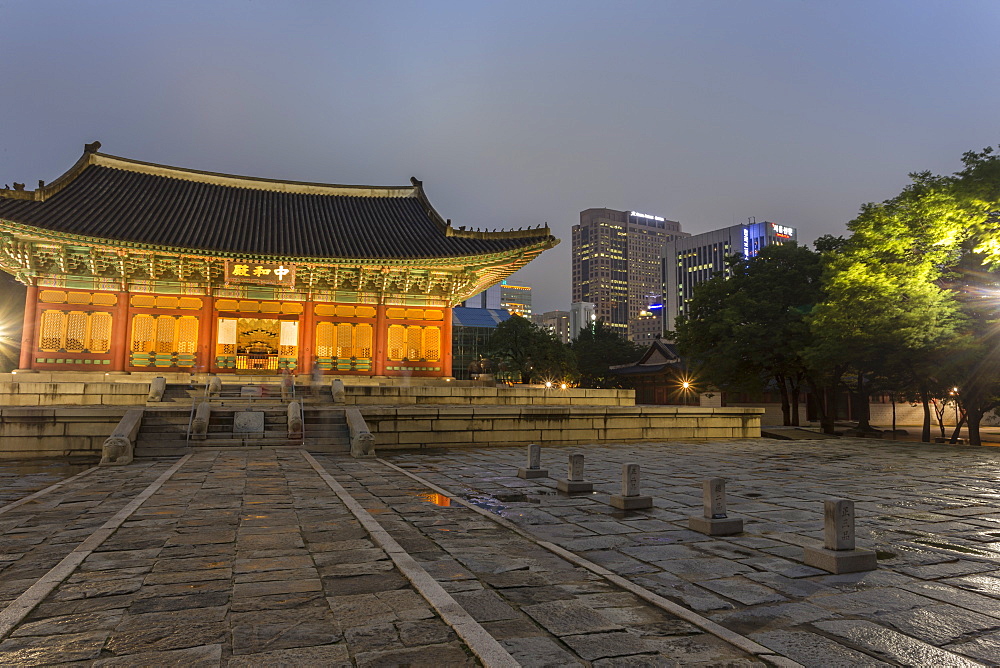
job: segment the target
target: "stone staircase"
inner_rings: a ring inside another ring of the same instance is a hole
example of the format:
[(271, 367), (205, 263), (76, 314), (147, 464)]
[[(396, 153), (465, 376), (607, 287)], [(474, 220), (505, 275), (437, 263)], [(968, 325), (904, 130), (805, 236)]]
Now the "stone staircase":
[(309, 452), (324, 453), (350, 453), (350, 436), (344, 409), (340, 408), (311, 408), (307, 405), (304, 409), (303, 414), (305, 440), (304, 446)]
[[(287, 403), (278, 398), (254, 398), (253, 404), (235, 397), (214, 398), (206, 438), (188, 440), (187, 433), (191, 412), (189, 407), (171, 408), (161, 405), (156, 408), (147, 408), (136, 441), (135, 457), (180, 456), (193, 450), (206, 449), (301, 447), (316, 453), (349, 453), (350, 439), (343, 408), (304, 408), (304, 438), (289, 438), (287, 431)], [(251, 434), (234, 432), (235, 413), (246, 410), (264, 412), (264, 432)]]
[[(242, 384), (224, 384), (220, 393), (211, 397), (214, 406), (217, 402), (239, 402), (267, 406), (287, 405), (293, 395), (289, 392), (289, 398), (283, 400), (280, 383), (248, 383)], [(205, 399), (205, 385), (167, 384), (161, 402), (147, 402), (148, 407), (157, 407), (172, 404), (190, 406), (193, 401), (201, 401)], [(304, 406), (311, 405), (332, 405), (332, 396), (328, 385), (317, 392), (311, 391), (309, 387), (300, 385), (295, 387), (294, 399)], [(243, 393), (244, 386), (259, 389), (260, 396), (247, 397)]]

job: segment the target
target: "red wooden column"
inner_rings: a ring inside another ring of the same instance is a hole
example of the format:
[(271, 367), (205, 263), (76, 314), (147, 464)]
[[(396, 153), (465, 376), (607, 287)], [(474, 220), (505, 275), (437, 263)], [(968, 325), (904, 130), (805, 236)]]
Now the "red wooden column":
[(385, 371), (387, 352), (387, 339), (388, 335), (387, 326), (386, 307), (383, 303), (376, 306), (376, 320), (374, 336), (373, 365), (373, 375), (378, 376), (382, 376), (386, 375)]
[(129, 293), (125, 291), (116, 292), (117, 302), (113, 312), (111, 347), (112, 356), (111, 363), (111, 371), (125, 371), (128, 365), (130, 353), (130, 342), (128, 338), (129, 328)]
[(452, 371), (453, 353), (453, 335), (452, 308), (444, 308), (444, 319), (442, 327), (442, 340), (441, 344), (442, 358), (442, 376), (449, 377), (453, 375)]
[(314, 352), (315, 344), (315, 331), (316, 331), (314, 302), (308, 299), (304, 304), (304, 313), (299, 317), (300, 331), (300, 342), (297, 373), (306, 375), (311, 374), (313, 365), (316, 357)]
[(38, 286), (33, 284), (27, 287), (19, 362), (19, 369), (28, 370), (33, 368), (36, 334)]
[(214, 360), (215, 341), (213, 339), (213, 321), (215, 317), (214, 308), (214, 298), (211, 294), (207, 294), (202, 297), (203, 303), (199, 316), (199, 330), (198, 355), (196, 361), (196, 370), (208, 373), (212, 371)]

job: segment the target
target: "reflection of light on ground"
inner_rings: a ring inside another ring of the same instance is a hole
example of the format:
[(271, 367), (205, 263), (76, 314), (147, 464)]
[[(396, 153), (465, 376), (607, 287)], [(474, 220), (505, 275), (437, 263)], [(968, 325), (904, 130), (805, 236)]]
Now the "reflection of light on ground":
[(438, 506), (445, 507), (450, 507), (451, 503), (451, 499), (447, 496), (431, 492), (420, 493), (420, 498), (423, 500)]

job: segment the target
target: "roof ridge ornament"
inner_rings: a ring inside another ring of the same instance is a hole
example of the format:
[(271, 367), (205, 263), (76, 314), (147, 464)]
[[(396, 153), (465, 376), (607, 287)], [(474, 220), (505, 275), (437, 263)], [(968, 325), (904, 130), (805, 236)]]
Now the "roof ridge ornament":
[(95, 141), (89, 144), (85, 144), (84, 149), (84, 153), (97, 153), (100, 149), (102, 145), (100, 141)]

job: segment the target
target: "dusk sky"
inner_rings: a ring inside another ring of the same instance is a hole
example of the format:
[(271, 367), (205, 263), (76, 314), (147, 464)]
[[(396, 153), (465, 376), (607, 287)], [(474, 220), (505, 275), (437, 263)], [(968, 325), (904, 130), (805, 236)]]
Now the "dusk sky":
[(963, 152), (1000, 143), (1000, 58), (997, 54), (1000, 2), (841, 1), (533, 2), (53, 2), (0, 0), (0, 128), (0, 183), (52, 181), (72, 165), (88, 141), (101, 140), (105, 153), (176, 166), (270, 178), (349, 184), (397, 185), (420, 177), (435, 209), (458, 225), (496, 229), (548, 223), (561, 242), (511, 279), (534, 287), (535, 311), (567, 309), (570, 301), (570, 230), (585, 207), (632, 209), (680, 221), (683, 230), (697, 234), (754, 217), (796, 227), (806, 243), (825, 233), (842, 234), (861, 204), (898, 194), (911, 171), (955, 172)]

